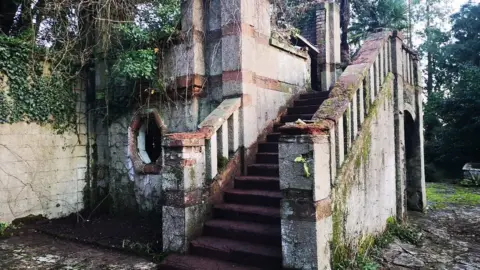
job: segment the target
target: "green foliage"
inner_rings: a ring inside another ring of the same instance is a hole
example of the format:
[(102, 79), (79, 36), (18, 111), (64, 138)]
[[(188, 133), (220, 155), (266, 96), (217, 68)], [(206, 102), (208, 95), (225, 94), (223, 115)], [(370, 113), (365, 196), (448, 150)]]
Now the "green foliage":
[(444, 170), (450, 178), (460, 176), (462, 167), (465, 163), (480, 161), (480, 142), (476, 136), (480, 131), (480, 86), (477, 81), (480, 76), (480, 57), (477, 53), (480, 49), (480, 39), (477, 35), (480, 31), (480, 4), (469, 3), (463, 6), (458, 13), (452, 15), (452, 29), (451, 34), (454, 39), (449, 40), (445, 33), (429, 32), (433, 35), (432, 41), (424, 46), (431, 54), (433, 59), (430, 67), (433, 77), (430, 84), (427, 103), (425, 107), (425, 153), (426, 161), (432, 169), (426, 172), (428, 180), (434, 178), (433, 173), (437, 170)]
[(160, 61), (162, 56), (162, 50), (179, 34), (180, 16), (180, 0), (159, 0), (146, 4), (143, 8), (138, 11), (138, 20), (134, 23), (125, 23), (121, 24), (116, 27), (115, 35), (119, 38), (111, 49), (109, 53), (114, 60), (111, 66), (111, 70), (108, 95), (107, 98), (109, 102), (110, 114), (115, 115), (126, 112), (125, 108), (140, 106), (139, 93), (147, 92), (151, 94), (162, 94), (165, 90), (165, 80), (159, 70)]
[(226, 167), (229, 161), (229, 159), (223, 156), (219, 155), (217, 159), (219, 160), (217, 160), (218, 168), (219, 172), (222, 172)]
[(137, 79), (142, 79), (153, 80), (156, 74), (157, 66), (156, 56), (154, 50), (141, 49), (139, 50), (126, 51), (120, 54), (116, 62), (113, 67), (113, 75), (118, 78)]
[(361, 0), (357, 1), (352, 1), (353, 20), (350, 28), (349, 29), (349, 37), (350, 43), (356, 44), (358, 45), (360, 41), (365, 39), (368, 34), (376, 31), (381, 28), (402, 30), (408, 28), (407, 6), (405, 0)]
[(391, 242), (396, 238), (404, 242), (411, 243), (409, 244), (419, 245), (421, 241), (421, 235), (419, 231), (415, 228), (407, 224), (399, 224), (394, 217), (390, 217), (387, 221), (387, 227), (385, 231), (381, 236), (376, 239), (376, 245), (381, 246), (385, 246), (386, 243)]
[(8, 224), (6, 223), (0, 223), (0, 237), (4, 236), (6, 230), (8, 226)]
[(30, 43), (19, 38), (12, 38), (0, 35), (0, 123), (12, 123), (21, 121), (34, 122), (41, 124), (51, 123), (55, 129), (61, 132), (75, 125), (75, 117), (76, 95), (73, 90), (74, 80), (68, 67), (57, 61), (53, 54), (50, 59), (45, 59), (45, 54), (36, 47), (32, 47)]
[(421, 238), (418, 230), (406, 224), (398, 224), (395, 218), (391, 217), (387, 219), (387, 225), (385, 231), (380, 236), (374, 236), (368, 235), (363, 237), (355, 247), (340, 245), (333, 246), (333, 269), (362, 269), (364, 270), (379, 269), (380, 266), (377, 262), (381, 252), (381, 249), (386, 247), (396, 239), (416, 245), (420, 244)]
[(308, 178), (312, 175), (311, 174), (309, 170), (308, 163), (311, 158), (309, 158), (303, 155), (296, 157), (294, 161), (297, 163), (301, 163), (303, 164), (304, 174), (305, 177)]
[(457, 77), (457, 81), (448, 92), (435, 92), (429, 96), (428, 102), (425, 108), (426, 139), (427, 141), (425, 150), (428, 162), (432, 162), (438, 166), (451, 171), (453, 173), (459, 173), (463, 165), (468, 162), (480, 160), (480, 141), (476, 138), (480, 131), (480, 88), (478, 82), (480, 75), (480, 67), (468, 65), (462, 65), (458, 73), (451, 74)]

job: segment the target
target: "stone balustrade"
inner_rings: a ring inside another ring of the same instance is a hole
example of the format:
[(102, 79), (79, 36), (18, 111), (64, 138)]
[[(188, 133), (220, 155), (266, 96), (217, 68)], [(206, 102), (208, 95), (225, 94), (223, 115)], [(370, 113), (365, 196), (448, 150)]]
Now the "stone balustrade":
[(237, 151), (240, 145), (240, 132), (239, 128), (240, 124), (239, 119), (239, 111), (241, 104), (241, 98), (231, 98), (225, 100), (199, 125), (200, 131), (204, 132), (206, 141), (206, 171), (208, 179), (212, 179), (217, 175), (219, 168), (225, 166), (230, 157)]
[[(239, 149), (242, 145), (240, 140), (241, 136), (240, 130), (241, 98), (230, 98), (224, 100), (199, 126), (197, 132), (167, 134), (163, 140), (164, 163), (161, 175), (163, 182), (162, 188), (164, 193), (163, 220), (163, 231), (168, 233), (163, 233), (163, 242), (164, 250), (168, 251), (185, 252), (190, 241), (201, 232), (204, 220), (208, 217), (209, 205), (220, 198), (224, 185), (228, 185), (239, 169)], [(231, 164), (230, 168), (226, 167)]]
[[(298, 269), (330, 269), (330, 257), (335, 251), (331, 249), (331, 243), (355, 246), (365, 233), (377, 233), (384, 229), (386, 218), (397, 215), (401, 220), (405, 211), (405, 141), (403, 125), (403, 89), (418, 85), (417, 55), (403, 44), (401, 34), (397, 32), (379, 32), (371, 35), (364, 43), (351, 65), (346, 68), (333, 87), (327, 100), (319, 107), (311, 121), (304, 123), (288, 123), (280, 129), (282, 133), (279, 146), (280, 186), (283, 196), (281, 208), (282, 230), (282, 244), (284, 267)], [(370, 213), (358, 214), (370, 207)], [(383, 204), (377, 205), (372, 202), (384, 200)], [(418, 133), (419, 141), (423, 141), (423, 137)], [(385, 200), (382, 196), (395, 199)], [(305, 167), (310, 170), (307, 174)], [(307, 163), (304, 167), (300, 163)]]

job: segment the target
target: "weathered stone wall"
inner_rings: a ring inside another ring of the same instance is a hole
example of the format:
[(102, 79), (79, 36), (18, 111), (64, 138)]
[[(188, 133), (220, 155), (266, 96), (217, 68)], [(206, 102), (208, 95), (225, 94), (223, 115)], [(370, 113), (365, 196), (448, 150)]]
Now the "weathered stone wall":
[[(271, 38), (269, 2), (265, 0), (249, 1), (211, 1), (207, 3), (195, 0), (186, 2), (182, 9), (182, 29), (187, 37), (180, 43), (163, 52), (165, 61), (161, 65), (162, 74), (170, 88), (165, 94), (167, 98), (149, 103), (147, 107), (156, 109), (165, 127), (163, 135), (175, 133), (197, 132), (200, 123), (223, 101), (229, 98), (238, 97), (243, 101), (238, 114), (240, 127), (236, 130), (240, 146), (246, 148), (245, 157), (255, 152), (257, 140), (273, 122), (294, 95), (306, 90), (310, 75), (310, 62), (307, 52)], [(161, 190), (163, 184), (166, 180), (162, 171), (157, 174), (141, 174), (135, 171), (129, 148), (129, 128), (136, 113), (146, 108), (142, 107), (135, 110), (125, 112), (123, 116), (97, 129), (97, 153), (102, 155), (97, 164), (99, 168), (108, 168), (103, 180), (98, 181), (108, 189), (115, 209), (123, 209), (135, 212), (152, 212), (158, 214), (163, 197)], [(161, 171), (169, 160), (165, 152), (163, 157), (158, 160)], [(101, 75), (96, 89), (101, 89)]]
[(333, 207), (333, 235), (332, 240), (335, 244), (355, 247), (363, 237), (379, 234), (385, 229), (387, 218), (396, 216), (395, 148), (393, 143), (394, 139), (393, 86), (393, 82), (391, 78), (387, 82), (363, 123), (361, 132), (353, 145), (350, 153), (337, 175), (336, 186), (332, 189)]
[(41, 126), (37, 124), (21, 122), (12, 124), (0, 124), (0, 223), (7, 222), (30, 215), (42, 215), (48, 218), (56, 218), (65, 216), (82, 210), (84, 206), (84, 189), (87, 184), (86, 177), (87, 168), (85, 106), (83, 95), (81, 95), (77, 106), (78, 118), (77, 132), (67, 132), (61, 135), (56, 134), (55, 130), (49, 125)]
[[(346, 69), (335, 84), (327, 99), (319, 108), (313, 118), (314, 124), (290, 123), (279, 129), (282, 133), (279, 149), (280, 171), (280, 185), (283, 195), (281, 210), (282, 226), (283, 267), (299, 269), (330, 269), (330, 259), (344, 258), (356, 251), (362, 241), (382, 232), (390, 216), (402, 222), (406, 208), (422, 211), (426, 203), (423, 167), (423, 132), (421, 97), (421, 89), (418, 85), (417, 55), (403, 45), (401, 32), (382, 32), (370, 35), (352, 63)], [(303, 163), (311, 170), (308, 175), (299, 163)], [(416, 122), (411, 117), (409, 111), (416, 115)]]

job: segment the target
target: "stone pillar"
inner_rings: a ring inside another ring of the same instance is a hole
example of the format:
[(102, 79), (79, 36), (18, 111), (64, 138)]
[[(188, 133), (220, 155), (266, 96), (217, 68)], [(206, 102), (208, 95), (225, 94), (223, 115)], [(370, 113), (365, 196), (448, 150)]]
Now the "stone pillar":
[[(311, 136), (307, 135), (281, 135), (279, 147), (280, 185), (283, 196), (281, 203), (281, 222), (283, 267), (289, 269), (330, 269), (330, 243), (332, 232), (332, 214), (331, 193), (332, 163), (335, 169), (334, 161), (329, 159), (336, 156), (331, 154), (332, 146), (330, 136), (326, 135)], [(303, 162), (296, 158), (303, 158), (307, 164), (305, 168)]]
[(417, 199), (416, 205), (418, 206), (418, 210), (424, 212), (426, 211), (427, 201), (426, 195), (425, 172), (424, 149), (424, 142), (423, 109), (423, 89), (421, 85), (421, 80), (422, 76), (419, 65), (417, 57), (414, 57), (413, 67), (414, 71), (415, 97), (415, 112), (416, 114), (415, 125), (417, 148), (415, 151), (415, 173), (416, 179), (414, 188), (417, 196), (416, 201)]
[(317, 10), (317, 43), (319, 50), (318, 58), (319, 72), (319, 76), (321, 83), (321, 91), (328, 91), (335, 83), (341, 72), (340, 67), (341, 63), (340, 50), (341, 49), (340, 44), (341, 31), (340, 26), (340, 13), (338, 4), (334, 2), (324, 2), (319, 4), (319, 8)]
[(161, 178), (163, 179), (162, 188), (165, 200), (162, 210), (163, 250), (166, 252), (178, 252), (183, 253), (188, 251), (190, 241), (201, 234), (204, 222), (207, 217), (207, 196), (208, 192), (205, 188), (205, 141), (202, 137), (188, 136), (186, 139), (181, 137), (182, 134), (173, 134), (164, 138), (163, 145), (164, 164), (161, 173)]
[(398, 221), (403, 221), (406, 213), (406, 182), (405, 159), (405, 146), (404, 113), (404, 89), (403, 84), (404, 80), (403, 63), (403, 51), (402, 47), (403, 41), (403, 35), (399, 31), (394, 31), (392, 38), (392, 71), (395, 77), (394, 84), (394, 110), (395, 144), (396, 183), (397, 215)]
[(201, 79), (205, 74), (205, 65), (204, 48), (205, 42), (204, 37), (205, 33), (204, 12), (204, 0), (184, 0), (181, 5), (181, 17), (182, 15), (181, 25), (182, 31), (185, 35), (185, 46), (186, 52), (184, 53), (186, 58), (186, 64), (184, 68), (180, 70), (181, 74), (185, 76), (185, 78), (181, 77), (180, 79), (185, 79), (186, 86), (196, 87), (200, 77)]

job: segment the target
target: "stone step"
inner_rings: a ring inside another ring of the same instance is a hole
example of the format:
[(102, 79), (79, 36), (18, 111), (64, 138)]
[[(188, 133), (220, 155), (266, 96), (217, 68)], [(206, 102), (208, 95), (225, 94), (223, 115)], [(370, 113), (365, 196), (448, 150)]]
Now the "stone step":
[(201, 237), (191, 242), (191, 250), (192, 254), (212, 258), (239, 263), (256, 267), (260, 267), (264, 269), (281, 269), (282, 265), (282, 258), (281, 247), (273, 246), (269, 246), (215, 237), (208, 237)]
[(297, 114), (313, 114), (318, 110), (319, 106), (320, 105), (309, 105), (307, 106), (302, 106), (290, 107), (287, 109), (287, 113), (288, 115)]
[(310, 92), (302, 94), (299, 95), (299, 99), (303, 99), (318, 98), (324, 98), (329, 96), (330, 92), (331, 91), (312, 91), (314, 92)]
[(263, 142), (258, 144), (258, 152), (265, 152), (274, 153), (278, 153), (278, 142)]
[(204, 236), (209, 236), (249, 242), (270, 245), (274, 245), (278, 246), (281, 245), (281, 237), (280, 226), (276, 225), (262, 224), (258, 223), (237, 221), (223, 220), (212, 220), (205, 223), (204, 232)]
[(234, 184), (235, 188), (242, 189), (251, 189), (272, 190), (279, 190), (279, 178), (277, 177), (252, 176), (240, 176), (235, 178), (235, 182)]
[(279, 160), (278, 159), (278, 153), (268, 153), (264, 152), (266, 153), (257, 153), (256, 156), (256, 161), (257, 163), (268, 164), (278, 164)]
[(253, 164), (248, 166), (247, 171), (249, 176), (272, 176), (274, 177), (279, 176), (279, 165), (277, 164)]
[(311, 120), (313, 116), (313, 114), (293, 114), (291, 115), (286, 115), (281, 118), (281, 122), (285, 123), (288, 122), (294, 122), (298, 120), (298, 119), (305, 120)]
[(278, 144), (281, 133), (279, 132), (274, 132), (269, 134), (268, 133), (266, 141), (269, 142), (277, 142)]
[(270, 224), (280, 224), (280, 209), (277, 207), (270, 207), (256, 206), (236, 204), (220, 204), (214, 206), (214, 216), (215, 218), (231, 220), (253, 222), (263, 223)]
[(319, 97), (321, 98), (318, 98), (300, 99), (294, 101), (294, 107), (301, 106), (317, 105), (321, 105), (327, 98)]
[(187, 255), (171, 254), (160, 264), (158, 269), (163, 270), (214, 270), (218, 269), (227, 270), (260, 270), (260, 268), (239, 265), (231, 262), (212, 259), (205, 257), (196, 256), (192, 255)]
[(285, 124), (281, 123), (275, 123), (273, 127), (273, 132), (278, 132), (278, 129)]
[(276, 207), (280, 207), (280, 201), (282, 196), (280, 191), (258, 190), (248, 190), (236, 189), (233, 189), (225, 191), (224, 200), (227, 203), (239, 204), (252, 205), (265, 206)]

